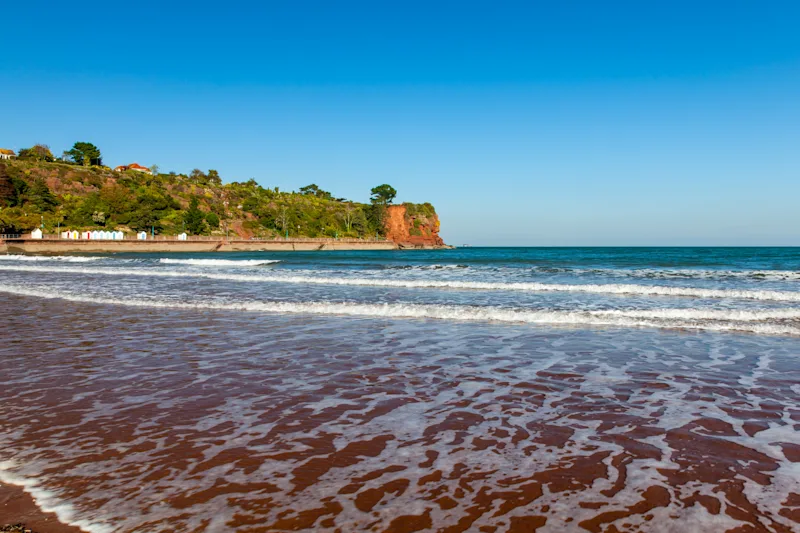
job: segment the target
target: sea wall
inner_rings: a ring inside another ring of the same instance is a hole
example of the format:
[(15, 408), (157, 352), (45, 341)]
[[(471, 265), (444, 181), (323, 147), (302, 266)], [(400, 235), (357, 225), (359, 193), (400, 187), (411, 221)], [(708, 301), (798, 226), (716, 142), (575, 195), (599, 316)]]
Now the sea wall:
[(105, 240), (18, 239), (0, 241), (0, 252), (44, 254), (79, 253), (166, 252), (218, 252), (245, 251), (310, 251), (333, 250), (393, 250), (399, 248), (395, 243), (385, 241), (341, 242), (335, 241), (317, 242), (284, 240), (280, 241), (216, 240), (186, 241), (172, 240), (125, 240), (121, 241)]

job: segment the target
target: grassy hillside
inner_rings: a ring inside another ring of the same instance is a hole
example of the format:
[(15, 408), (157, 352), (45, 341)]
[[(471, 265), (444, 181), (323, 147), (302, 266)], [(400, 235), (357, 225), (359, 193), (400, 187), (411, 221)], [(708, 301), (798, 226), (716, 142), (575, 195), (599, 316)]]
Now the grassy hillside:
[[(385, 208), (381, 203), (365, 204), (338, 199), (315, 186), (304, 187), (300, 192), (285, 192), (260, 186), (254, 180), (223, 184), (216, 171), (203, 172), (196, 170), (189, 175), (171, 173), (151, 175), (133, 170), (118, 172), (99, 166), (81, 166), (59, 162), (12, 160), (0, 163), (0, 233), (28, 232), (44, 223), (46, 233), (54, 233), (56, 229), (112, 229), (130, 232), (153, 229), (157, 234), (174, 235), (183, 232), (198, 235), (225, 235), (228, 231), (243, 238), (284, 236), (288, 231), (289, 237), (344, 237), (367, 238), (384, 235)], [(435, 214), (431, 204), (406, 204), (410, 213)]]

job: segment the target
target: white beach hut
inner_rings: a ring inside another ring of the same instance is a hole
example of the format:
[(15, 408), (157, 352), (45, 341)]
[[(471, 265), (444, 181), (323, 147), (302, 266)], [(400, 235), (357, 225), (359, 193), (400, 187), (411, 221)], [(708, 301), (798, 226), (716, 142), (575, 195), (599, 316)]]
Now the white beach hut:
[(147, 233), (143, 231), (142, 231), (137, 234), (137, 239), (140, 240), (146, 240), (147, 238)]
[(90, 233), (90, 239), (93, 240), (98, 240), (101, 238), (100, 233), (100, 232), (96, 230), (92, 230)]
[(31, 232), (31, 238), (34, 239), (42, 239), (43, 234), (42, 233), (41, 229), (37, 228)]
[(87, 239), (87, 240), (92, 238), (91, 233), (92, 232), (86, 231), (84, 232), (82, 232), (80, 238), (83, 239)]
[(178, 240), (182, 240), (183, 241), (187, 240), (187, 235), (184, 231), (184, 233), (182, 233), (177, 236), (178, 238)]
[(78, 240), (80, 237), (80, 235), (78, 231), (76, 230), (72, 230), (74, 231), (70, 232), (69, 238), (73, 240)]
[(113, 235), (111, 231), (106, 230), (104, 231), (103, 232), (103, 238), (107, 240), (111, 240), (113, 239)]
[(114, 231), (113, 234), (113, 239), (116, 240), (124, 240), (124, 233), (121, 231)]
[(70, 232), (68, 231), (63, 231), (65, 232), (61, 232), (60, 238), (63, 239), (69, 239), (70, 237)]

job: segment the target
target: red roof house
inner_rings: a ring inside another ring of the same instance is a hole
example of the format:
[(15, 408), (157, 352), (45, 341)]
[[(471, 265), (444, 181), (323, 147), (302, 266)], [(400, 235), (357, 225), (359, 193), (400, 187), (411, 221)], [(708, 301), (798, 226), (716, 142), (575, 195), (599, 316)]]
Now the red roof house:
[(150, 174), (153, 173), (146, 167), (142, 166), (137, 163), (132, 163), (128, 165), (122, 165), (115, 168), (114, 170), (120, 172), (129, 170), (133, 170)]

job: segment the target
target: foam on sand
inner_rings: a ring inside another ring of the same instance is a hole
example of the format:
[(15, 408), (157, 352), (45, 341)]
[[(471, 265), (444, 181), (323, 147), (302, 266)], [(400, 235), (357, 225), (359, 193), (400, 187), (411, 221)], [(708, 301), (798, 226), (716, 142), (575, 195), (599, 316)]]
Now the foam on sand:
[(73, 506), (59, 499), (55, 493), (42, 487), (37, 480), (12, 473), (16, 465), (11, 461), (0, 461), (0, 482), (20, 487), (33, 498), (34, 502), (44, 513), (54, 513), (61, 523), (77, 527), (89, 533), (111, 533), (114, 529), (106, 525), (76, 518), (76, 512)]

